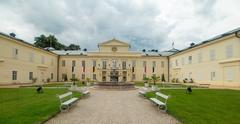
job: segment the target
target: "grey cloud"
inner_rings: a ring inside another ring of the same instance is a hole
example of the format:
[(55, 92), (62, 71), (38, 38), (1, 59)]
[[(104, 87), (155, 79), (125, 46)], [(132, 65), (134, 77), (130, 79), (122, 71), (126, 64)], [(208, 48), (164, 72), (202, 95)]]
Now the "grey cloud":
[[(201, 36), (207, 35), (203, 28), (211, 27), (212, 23), (220, 19), (214, 7), (218, 0), (192, 0), (193, 10), (184, 6), (184, 3), (188, 2), (191, 0), (186, 0), (175, 5), (173, 1), (166, 2), (155, 0), (95, 0), (44, 0), (40, 1), (32, 0), (22, 0), (18, 1), (12, 0), (0, 2), (0, 7), (3, 6), (18, 15), (20, 20), (32, 26), (36, 29), (37, 34), (53, 34), (63, 43), (67, 45), (71, 43), (79, 44), (81, 47), (93, 50), (97, 49), (97, 44), (100, 42), (115, 38), (129, 42), (133, 48), (140, 50), (144, 48), (149, 49), (164, 49), (171, 48), (171, 44), (174, 40), (179, 47), (182, 48), (185, 42), (197, 41), (201, 39)], [(31, 34), (21, 34), (33, 38), (24, 40), (32, 41), (35, 36)], [(15, 29), (17, 34), (23, 33), (21, 30)], [(9, 23), (16, 23), (17, 20), (9, 20)], [(4, 31), (8, 31), (8, 27), (2, 26)], [(204, 24), (198, 24), (199, 21), (204, 21)], [(170, 7), (172, 9), (166, 9), (166, 6)], [(193, 11), (193, 13), (188, 13), (189, 11)], [(0, 15), (4, 12), (1, 10)], [(178, 10), (174, 10), (177, 6)]]

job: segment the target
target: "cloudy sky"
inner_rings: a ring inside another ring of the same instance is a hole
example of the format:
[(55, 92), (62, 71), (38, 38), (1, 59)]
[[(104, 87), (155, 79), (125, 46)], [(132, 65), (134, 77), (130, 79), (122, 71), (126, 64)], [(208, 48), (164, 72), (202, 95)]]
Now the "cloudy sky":
[(79, 44), (83, 48), (87, 48), (90, 50), (96, 50), (98, 43), (114, 38), (128, 42), (131, 44), (133, 49), (141, 50), (142, 49), (155, 49), (164, 50), (171, 49), (172, 42), (175, 42), (175, 48), (181, 49), (188, 46), (192, 42), (197, 43), (230, 30), (240, 27), (240, 0), (37, 0), (0, 0), (0, 31), (8, 34), (12, 32), (16, 33), (17, 37), (27, 41), (27, 42), (34, 43), (34, 37), (43, 34), (48, 35), (53, 34), (58, 38), (60, 42), (68, 45), (71, 43)]

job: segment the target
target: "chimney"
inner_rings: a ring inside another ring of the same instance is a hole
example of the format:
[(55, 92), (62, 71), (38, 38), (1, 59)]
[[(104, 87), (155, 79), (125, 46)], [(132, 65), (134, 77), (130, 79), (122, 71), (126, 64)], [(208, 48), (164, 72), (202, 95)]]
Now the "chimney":
[(11, 37), (15, 37), (17, 35), (15, 33), (11, 33), (9, 34)]
[(191, 43), (190, 46), (191, 47), (195, 45), (195, 43)]

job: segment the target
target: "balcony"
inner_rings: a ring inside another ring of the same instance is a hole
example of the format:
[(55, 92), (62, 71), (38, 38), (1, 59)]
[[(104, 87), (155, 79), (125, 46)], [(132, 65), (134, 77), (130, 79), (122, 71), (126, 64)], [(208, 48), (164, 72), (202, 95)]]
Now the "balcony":
[(236, 62), (240, 62), (240, 59), (238, 58), (233, 58), (235, 59), (231, 59), (223, 60), (219, 61), (219, 64), (232, 63)]
[(0, 59), (0, 62), (4, 62), (5, 60), (4, 59)]
[(41, 64), (36, 66), (39, 68), (48, 68), (48, 66)]

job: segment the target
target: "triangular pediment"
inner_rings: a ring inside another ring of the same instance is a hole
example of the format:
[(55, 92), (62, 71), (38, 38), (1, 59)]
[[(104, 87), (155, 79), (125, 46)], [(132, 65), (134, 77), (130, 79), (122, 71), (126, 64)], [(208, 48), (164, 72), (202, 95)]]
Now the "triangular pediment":
[(101, 46), (128, 46), (129, 48), (129, 44), (125, 42), (115, 39), (113, 39), (99, 44)]

